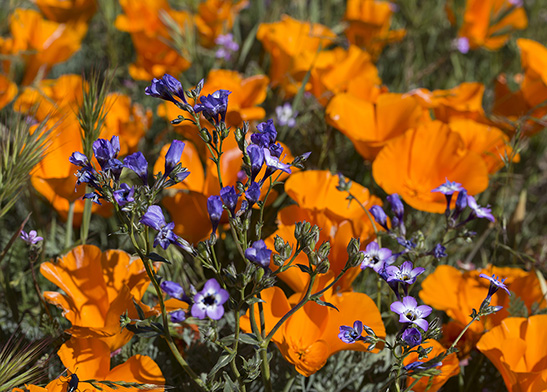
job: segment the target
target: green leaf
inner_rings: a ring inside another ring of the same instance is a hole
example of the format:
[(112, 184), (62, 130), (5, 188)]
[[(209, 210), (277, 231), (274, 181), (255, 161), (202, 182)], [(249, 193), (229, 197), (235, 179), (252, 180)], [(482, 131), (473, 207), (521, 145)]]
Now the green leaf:
[(301, 264), (296, 264), (296, 265), (302, 272), (310, 274), (311, 272), (310, 268), (308, 266)]
[(241, 342), (246, 344), (253, 345), (258, 345), (259, 343), (258, 339), (257, 338), (254, 334), (250, 333), (242, 333), (244, 334), (240, 334), (239, 339)]
[(328, 302), (323, 301), (319, 299), (313, 299), (316, 303), (322, 306), (325, 306), (330, 307), (339, 311), (339, 309), (335, 306), (332, 304)]
[(220, 356), (217, 362), (214, 367), (210, 370), (208, 376), (207, 374), (207, 378), (209, 381), (213, 379), (216, 373), (221, 369), (227, 365), (232, 361), (236, 354), (237, 353), (232, 353), (234, 354), (224, 354)]
[(150, 252), (147, 256), (150, 260), (157, 262), (163, 262), (168, 264), (172, 264), (171, 262), (166, 259), (162, 256), (154, 252)]

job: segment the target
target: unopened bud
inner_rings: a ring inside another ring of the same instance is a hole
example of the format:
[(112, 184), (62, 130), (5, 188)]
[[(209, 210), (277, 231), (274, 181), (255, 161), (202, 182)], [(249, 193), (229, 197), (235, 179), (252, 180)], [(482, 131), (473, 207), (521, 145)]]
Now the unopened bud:
[(283, 266), (285, 259), (279, 255), (275, 254), (273, 256), (273, 261), (275, 266), (279, 267)]
[(347, 248), (347, 252), (349, 256), (352, 256), (360, 252), (360, 239), (356, 238), (351, 238), (348, 244)]
[(331, 246), (329, 242), (328, 241), (323, 243), (322, 244), (317, 252), (318, 257), (321, 259), (327, 259), (329, 255), (331, 248)]
[(318, 265), (316, 269), (317, 273), (322, 274), (323, 274), (327, 273), (330, 267), (330, 263), (328, 259), (323, 259)]
[(276, 235), (274, 241), (274, 250), (275, 248), (276, 252), (281, 253), (283, 250), (285, 244), (283, 238), (279, 237), (281, 236)]
[(211, 141), (211, 136), (209, 132), (206, 128), (202, 128), (200, 131), (200, 136), (205, 143), (210, 143)]

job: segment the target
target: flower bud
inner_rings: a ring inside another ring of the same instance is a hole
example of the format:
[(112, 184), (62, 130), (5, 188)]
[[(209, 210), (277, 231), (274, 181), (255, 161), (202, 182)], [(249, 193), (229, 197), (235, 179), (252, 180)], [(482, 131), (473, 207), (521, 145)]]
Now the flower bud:
[(349, 256), (352, 256), (360, 252), (360, 239), (356, 238), (351, 238), (348, 244), (347, 248), (347, 252)]
[(328, 241), (323, 243), (322, 244), (317, 253), (318, 257), (321, 259), (328, 259), (331, 247), (330, 243)]
[(322, 259), (317, 266), (316, 270), (318, 274), (323, 274), (327, 273), (330, 267), (330, 263), (328, 259)]

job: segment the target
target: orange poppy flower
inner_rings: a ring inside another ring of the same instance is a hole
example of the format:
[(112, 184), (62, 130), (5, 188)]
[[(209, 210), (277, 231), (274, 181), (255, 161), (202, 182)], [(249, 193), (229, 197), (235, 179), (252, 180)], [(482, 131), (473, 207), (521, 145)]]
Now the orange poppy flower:
[[(333, 42), (336, 36), (329, 28), (319, 24), (299, 21), (283, 14), (281, 22), (264, 23), (259, 26), (257, 33), (257, 37), (271, 57), (270, 74), (271, 81), (273, 86), (281, 86), (288, 95), (295, 95), (308, 70), (313, 67), (315, 56), (306, 56), (306, 52), (315, 54)], [(309, 59), (307, 64), (302, 63), (301, 58)], [(294, 68), (294, 63), (298, 63), (298, 70)]]
[(351, 140), (356, 150), (367, 160), (373, 160), (388, 141), (401, 135), (409, 129), (415, 127), (420, 123), (428, 120), (429, 116), (412, 96), (393, 93), (380, 94), (374, 102), (360, 99), (348, 93), (334, 95), (326, 109), (326, 121), (339, 130)]
[[(472, 309), (478, 309), (488, 293), (489, 281), (479, 277), (479, 273), (492, 274), (508, 279), (504, 282), (509, 290), (521, 299), (530, 312), (534, 301), (542, 307), (547, 306), (536, 275), (532, 272), (527, 272), (517, 268), (501, 268), (489, 266), (482, 270), (462, 272), (451, 266), (441, 265), (422, 282), (422, 289), (419, 294), (422, 301), (438, 310), (445, 311), (449, 317), (455, 321), (450, 330), (449, 336), (456, 337), (469, 322)], [(491, 306), (503, 306), (503, 309), (472, 324), (468, 331), (466, 349), (462, 350), (463, 354), (467, 354), (480, 337), (483, 332), (501, 323), (508, 315), (509, 297), (503, 290), (499, 290), (492, 298)]]
[[(47, 74), (52, 66), (65, 61), (73, 55), (80, 47), (81, 42), (87, 31), (87, 24), (83, 22), (61, 24), (43, 19), (38, 11), (17, 8), (10, 18), (10, 29), (12, 37), (12, 54), (20, 54), (27, 65), (22, 84), (27, 85), (31, 83), (39, 73)], [(22, 52), (32, 52), (32, 54), (26, 54)]]
[(207, 0), (200, 3), (198, 7), (198, 14), (195, 18), (195, 23), (201, 38), (201, 44), (205, 47), (210, 48), (215, 45), (215, 40), (219, 35), (228, 33), (232, 28), (236, 15), (244, 8), (248, 6), (249, 0), (240, 0), (236, 1), (228, 0)]
[(97, 9), (97, 0), (72, 0), (68, 1), (64, 0), (35, 0), (35, 3), (47, 19), (60, 23), (65, 23), (71, 21), (82, 21), (87, 22), (95, 13)]
[(512, 4), (510, 0), (467, 0), (463, 23), (458, 33), (459, 37), (468, 38), (470, 49), (476, 49), (480, 47), (484, 47), (491, 50), (496, 50), (502, 47), (508, 40), (512, 31), (525, 29), (528, 24), (527, 16), (523, 8)]
[(192, 27), (191, 16), (186, 12), (173, 10), (166, 0), (119, 0), (125, 14), (118, 15), (114, 25), (120, 30), (130, 33), (137, 55), (136, 62), (129, 66), (129, 74), (136, 80), (149, 80), (162, 77), (166, 73), (177, 75), (189, 68), (191, 64), (189, 60), (167, 43), (170, 39), (169, 30), (160, 17), (161, 12), (165, 12), (183, 30)]
[(522, 82), (521, 89), (524, 97), (531, 108), (543, 104), (547, 101), (547, 70), (544, 68), (547, 67), (547, 48), (543, 45), (535, 41), (527, 39), (518, 39), (517, 44), (520, 50), (521, 56), (521, 65), (524, 71), (524, 78)]
[[(78, 339), (73, 337), (61, 346), (57, 353), (66, 369), (72, 374), (76, 374), (79, 379), (78, 390), (89, 392), (113, 392), (117, 390), (132, 391), (136, 392), (143, 389), (124, 387), (113, 388), (100, 383), (100, 381), (119, 381), (158, 385), (158, 388), (148, 390), (159, 392), (164, 390), (165, 380), (159, 367), (150, 357), (138, 354), (131, 357), (125, 362), (110, 370), (111, 356), (111, 349), (102, 340), (93, 338), (85, 339)], [(62, 392), (66, 391), (67, 382), (59, 378), (50, 382), (46, 387), (48, 392)], [(101, 389), (95, 388), (84, 380), (96, 380)]]
[(127, 311), (131, 318), (138, 317), (133, 301), (137, 301), (144, 310), (148, 310), (147, 306), (139, 302), (150, 283), (141, 260), (133, 258), (126, 252), (119, 250), (109, 250), (102, 253), (98, 247), (91, 245), (80, 245), (59, 259), (57, 263), (45, 262), (40, 267), (41, 273), (49, 280), (60, 288), (65, 294), (50, 291), (44, 292), (44, 296), (47, 301), (63, 309), (63, 316), (71, 322), (72, 326), (67, 332), (78, 338), (87, 338), (92, 337), (99, 338), (106, 343), (111, 351), (118, 349), (130, 340), (133, 334), (126, 329), (120, 330), (120, 316)]
[[(291, 175), (285, 183), (285, 192), (297, 202), (298, 206), (290, 206), (278, 211), (278, 230), (265, 240), (268, 247), (273, 250), (275, 236), (278, 235), (295, 247), (296, 243), (294, 236), (295, 222), (306, 221), (321, 228), (318, 244), (328, 240), (331, 244), (331, 250), (329, 260), (331, 264), (330, 269), (334, 275), (338, 274), (346, 264), (347, 258), (347, 246), (351, 238), (360, 238), (363, 247), (374, 238), (374, 230), (368, 217), (361, 207), (355, 202), (348, 205), (346, 194), (337, 190), (338, 178), (327, 171), (302, 171)], [(297, 268), (290, 268), (278, 276), (297, 292), (304, 291), (309, 279), (309, 275), (302, 272)], [(381, 200), (371, 194), (366, 187), (353, 183), (351, 191), (367, 209), (374, 205), (382, 205)], [(348, 271), (337, 283), (336, 289), (342, 291), (351, 289), (351, 284), (360, 271), (359, 267), (354, 267)], [(293, 263), (308, 265), (306, 254), (300, 254)], [(272, 263), (270, 268), (277, 270), (276, 266)]]
[(502, 321), (500, 325), (485, 333), (478, 343), (477, 348), (491, 361), (501, 374), (509, 392), (534, 392), (547, 390), (547, 355), (545, 348), (547, 341), (547, 315), (536, 315), (529, 318), (508, 318)]
[[(436, 369), (442, 372), (438, 375), (434, 376), (430, 386), (428, 387), (430, 381), (430, 377), (423, 377), (411, 388), (415, 392), (436, 392), (445, 384), (448, 379), (460, 373), (459, 361), (455, 353), (452, 353), (442, 360), (442, 365)], [(438, 342), (432, 339), (421, 345), (425, 348), (433, 347), (432, 351), (428, 354), (428, 358), (420, 361), (426, 361), (446, 351), (446, 349)], [(418, 353), (412, 353), (404, 359), (404, 365), (407, 365), (418, 360)], [(410, 376), (407, 380), (407, 387), (415, 381)]]
[(0, 110), (9, 104), (14, 98), (17, 94), (18, 90), (17, 85), (5, 76), (0, 73)]
[[(353, 292), (331, 295), (325, 294), (326, 299), (340, 310), (339, 311), (310, 302), (290, 317), (277, 331), (272, 340), (277, 346), (286, 360), (295, 366), (297, 371), (307, 377), (316, 372), (325, 364), (329, 356), (339, 351), (344, 350), (366, 351), (368, 345), (361, 342), (349, 345), (343, 342), (338, 338), (339, 329), (340, 325), (353, 325), (354, 321), (360, 320), (366, 325), (373, 329), (377, 336), (385, 338), (385, 330), (380, 313), (373, 301), (366, 294)], [(290, 302), (280, 288), (272, 287), (262, 291), (261, 296), (264, 301), (263, 305), (266, 333), (270, 332), (275, 325), (291, 308)], [(247, 314), (241, 317), (241, 329), (247, 333), (251, 333), (250, 316)], [(260, 325), (257, 305), (253, 303), (257, 325)]]
[(404, 29), (396, 30), (390, 30), (391, 20), (393, 12), (393, 5), (386, 1), (368, 0), (348, 0), (344, 19), (349, 23), (345, 33), (350, 43), (365, 48), (375, 59), (379, 56), (386, 44), (399, 41), (405, 36), (406, 32)]
[(488, 185), (488, 171), (485, 163), (478, 154), (467, 149), (462, 139), (456, 132), (452, 132), (447, 125), (439, 121), (431, 121), (409, 130), (401, 136), (391, 140), (387, 143), (377, 156), (372, 167), (375, 181), (389, 194), (397, 193), (412, 207), (423, 211), (441, 213), (446, 210), (446, 198), (439, 192), (430, 192), (448, 179), (462, 184), (471, 196), (485, 190)]
[(409, 94), (415, 96), (423, 107), (428, 109), (432, 109), (436, 120), (447, 122), (455, 118), (468, 118), (479, 121), (485, 118), (482, 102), (484, 91), (484, 84), (473, 82), (465, 82), (451, 89), (430, 91), (426, 89), (418, 89), (412, 90)]
[[(449, 126), (451, 130), (458, 133), (462, 138), (468, 150), (479, 153), (486, 164), (490, 174), (495, 173), (504, 166), (503, 157), (505, 156), (510, 157), (512, 153), (512, 149), (509, 145), (509, 138), (498, 128), (492, 126), (481, 124), (469, 119), (460, 119), (449, 122)], [(518, 154), (513, 158), (514, 162), (520, 162), (520, 157)]]

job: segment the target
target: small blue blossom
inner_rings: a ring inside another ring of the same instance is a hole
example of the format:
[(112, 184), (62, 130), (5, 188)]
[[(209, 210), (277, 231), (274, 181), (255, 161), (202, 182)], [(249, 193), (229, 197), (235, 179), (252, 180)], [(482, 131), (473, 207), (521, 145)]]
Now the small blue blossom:
[(285, 172), (291, 175), (291, 170), (289, 164), (282, 163), (279, 158), (272, 154), (268, 148), (264, 148), (264, 160), (267, 166), (266, 172), (262, 181), (263, 181), (274, 173), (275, 171), (280, 170)]
[(406, 229), (404, 223), (404, 206), (398, 194), (393, 194), (386, 197), (391, 206), (391, 209), (394, 214), (392, 221), (392, 227), (398, 227), (400, 232), (403, 237), (406, 233)]
[(203, 112), (205, 116), (211, 118), (217, 126), (218, 124), (225, 121), (228, 102), (228, 95), (232, 93), (227, 90), (221, 90), (216, 91), (212, 94), (205, 96), (200, 97), (200, 104), (195, 105), (194, 109), (196, 113)]
[(185, 146), (184, 142), (178, 140), (174, 140), (171, 144), (166, 154), (165, 159), (165, 170), (164, 177), (170, 176), (169, 175), (180, 161)]
[(34, 229), (27, 233), (23, 230), (21, 230), (20, 236), (22, 240), (26, 242), (29, 245), (33, 245), (41, 241), (43, 241), (43, 237), (37, 235), (37, 233)]
[(286, 101), (286, 103), (280, 106), (276, 107), (275, 112), (276, 110), (277, 121), (279, 125), (283, 126), (287, 125), (289, 127), (294, 127), (296, 124), (296, 118), (299, 112), (294, 111), (290, 103)]
[(235, 214), (235, 209), (237, 205), (239, 197), (239, 196), (236, 192), (233, 186), (227, 186), (223, 188), (222, 188), (220, 192), (220, 196), (224, 204), (228, 209), (233, 217)]
[(431, 192), (439, 192), (445, 195), (451, 195), (456, 192), (458, 192), (464, 190), (464, 189), (461, 184), (456, 182), (452, 182), (447, 179), (446, 178), (446, 182), (438, 187), (432, 190)]
[(251, 206), (257, 202), (260, 199), (261, 191), (259, 184), (255, 182), (252, 182), (249, 186), (247, 190), (245, 192), (245, 196)]
[(183, 322), (186, 318), (186, 314), (183, 310), (179, 309), (180, 310), (173, 311), (169, 313), (171, 321), (171, 322), (175, 323), (179, 323)]
[(397, 242), (403, 247), (408, 250), (412, 250), (412, 249), (416, 248), (416, 244), (412, 241), (401, 237), (397, 237)]
[(437, 367), (442, 365), (442, 362), (432, 362), (430, 361), (426, 362), (416, 361), (409, 364), (405, 366), (404, 365), (404, 369), (408, 371), (413, 371), (415, 372), (427, 370), (432, 368)]
[(245, 251), (245, 257), (249, 260), (259, 265), (263, 268), (268, 268), (270, 263), (270, 259), (272, 251), (268, 249), (264, 241), (265, 240), (258, 240), (253, 243), (251, 247), (247, 248)]
[(178, 283), (172, 281), (164, 280), (160, 283), (160, 286), (161, 290), (170, 296), (177, 299), (182, 300), (183, 297), (185, 293), (183, 287)]
[(507, 278), (500, 280), (499, 281), (500, 277), (497, 277), (493, 274), (491, 277), (485, 274), (481, 273), (479, 277), (487, 279), (491, 282), (490, 283), (488, 294), (487, 297), (489, 300), (492, 296), (492, 295), (496, 293), (500, 288), (507, 292), (507, 293), (510, 297), (510, 292), (504, 283), (505, 282)]
[(442, 245), (440, 243), (436, 245), (432, 252), (433, 252), (434, 257), (438, 259), (442, 258), (447, 257), (446, 248)]
[(422, 335), (419, 330), (413, 327), (409, 327), (411, 328), (406, 328), (402, 334), (402, 340), (411, 348), (420, 345), (422, 342)]
[(90, 192), (92, 193), (87, 193), (81, 198), (85, 199), (89, 199), (94, 203), (99, 204), (97, 205), (101, 205), (103, 204), (99, 201), (102, 197), (102, 196), (95, 192)]
[(103, 170), (107, 170), (113, 167), (118, 166), (114, 163), (110, 163), (111, 160), (116, 159), (120, 151), (120, 145), (118, 136), (113, 136), (110, 141), (103, 139), (98, 139), (94, 142), (92, 147), (96, 158), (100, 165)]
[(256, 126), (258, 132), (251, 135), (251, 141), (252, 143), (261, 147), (266, 148), (275, 143), (277, 136), (277, 132), (273, 123), (272, 118), (266, 122), (261, 123)]
[(89, 161), (86, 155), (76, 151), (69, 158), (69, 162), (77, 166), (84, 167), (89, 167), (90, 165)]
[(429, 324), (425, 318), (431, 314), (432, 308), (426, 305), (422, 305), (418, 306), (415, 298), (410, 296), (406, 296), (400, 301), (396, 301), (391, 304), (390, 309), (394, 312), (400, 315), (399, 322), (402, 323), (411, 323), (418, 326), (423, 330), (426, 331), (428, 330)]
[(191, 312), (192, 316), (201, 319), (208, 317), (213, 320), (218, 320), (223, 317), (224, 311), (223, 304), (229, 299), (229, 293), (224, 289), (222, 289), (216, 279), (212, 278), (206, 282), (202, 290), (194, 295), (194, 304), (192, 305)]
[(379, 225), (380, 224), (386, 231), (390, 231), (389, 230), (387, 226), (387, 216), (381, 206), (377, 205), (373, 205), (369, 210), (369, 211)]
[(463, 54), (467, 54), (468, 53), (470, 48), (470, 44), (468, 38), (464, 37), (458, 37), (454, 42), (454, 46), (459, 52)]
[(151, 205), (141, 219), (140, 222), (143, 224), (153, 228), (159, 232), (154, 239), (153, 247), (160, 245), (164, 250), (171, 244), (175, 244), (191, 253), (192, 249), (188, 243), (173, 232), (175, 226), (174, 222), (166, 223), (161, 207), (155, 205)]
[(83, 167), (76, 172), (75, 174), (76, 178), (77, 176), (76, 187), (83, 183), (86, 183), (93, 187), (97, 189), (99, 186), (97, 182), (97, 179), (95, 175), (96, 174), (95, 170), (91, 167)]
[(402, 283), (408, 285), (414, 284), (418, 276), (424, 272), (425, 268), (420, 267), (414, 268), (411, 261), (405, 261), (400, 267), (394, 266), (388, 266), (386, 269), (386, 273), (388, 277), (386, 281), (389, 283), (393, 281)]
[(395, 260), (392, 256), (392, 251), (387, 248), (381, 248), (377, 242), (371, 241), (367, 246), (365, 251), (361, 251), (364, 253), (364, 258), (360, 266), (362, 270), (367, 268), (371, 268), (378, 273), (383, 269), (385, 265), (391, 265)]
[(215, 58), (223, 59), (226, 61), (230, 61), (233, 53), (237, 52), (239, 49), (239, 44), (233, 40), (233, 35), (230, 33), (223, 35), (219, 35), (215, 40), (215, 44), (221, 46), (217, 50), (215, 54)]
[(247, 153), (250, 159), (251, 171), (251, 176), (249, 180), (254, 181), (256, 177), (260, 172), (264, 163), (264, 148), (257, 146), (259, 145), (252, 144), (247, 147)]
[(113, 192), (113, 196), (114, 200), (118, 203), (119, 206), (123, 207), (127, 204), (135, 201), (134, 197), (135, 189), (133, 186), (129, 188), (129, 185), (125, 183), (122, 183), (119, 189)]
[(148, 185), (148, 163), (144, 155), (140, 152), (136, 152), (126, 157), (125, 156), (123, 163), (125, 167), (135, 172), (139, 177), (142, 181), (144, 185)]
[(365, 338), (361, 336), (363, 331), (363, 325), (361, 321), (357, 320), (353, 323), (353, 327), (343, 325), (339, 327), (339, 331), (340, 331), (338, 335), (339, 339), (348, 344), (352, 344), (356, 342), (361, 340), (365, 340)]
[(215, 233), (221, 218), (223, 211), (223, 206), (222, 201), (220, 196), (213, 195), (209, 197), (207, 201), (207, 206), (208, 212), (213, 229), (213, 233)]
[(182, 102), (186, 103), (184, 92), (182, 85), (178, 80), (169, 74), (165, 74), (161, 79), (154, 78), (151, 85), (145, 88), (145, 94), (154, 97), (173, 102), (178, 105), (180, 103), (172, 96), (174, 95), (178, 97)]
[(469, 207), (470, 207), (472, 211), (470, 219), (471, 217), (485, 218), (491, 222), (495, 222), (495, 219), (491, 212), (490, 206), (484, 207), (482, 207), (477, 204), (476, 200), (473, 196), (469, 195), (467, 197), (467, 203)]

